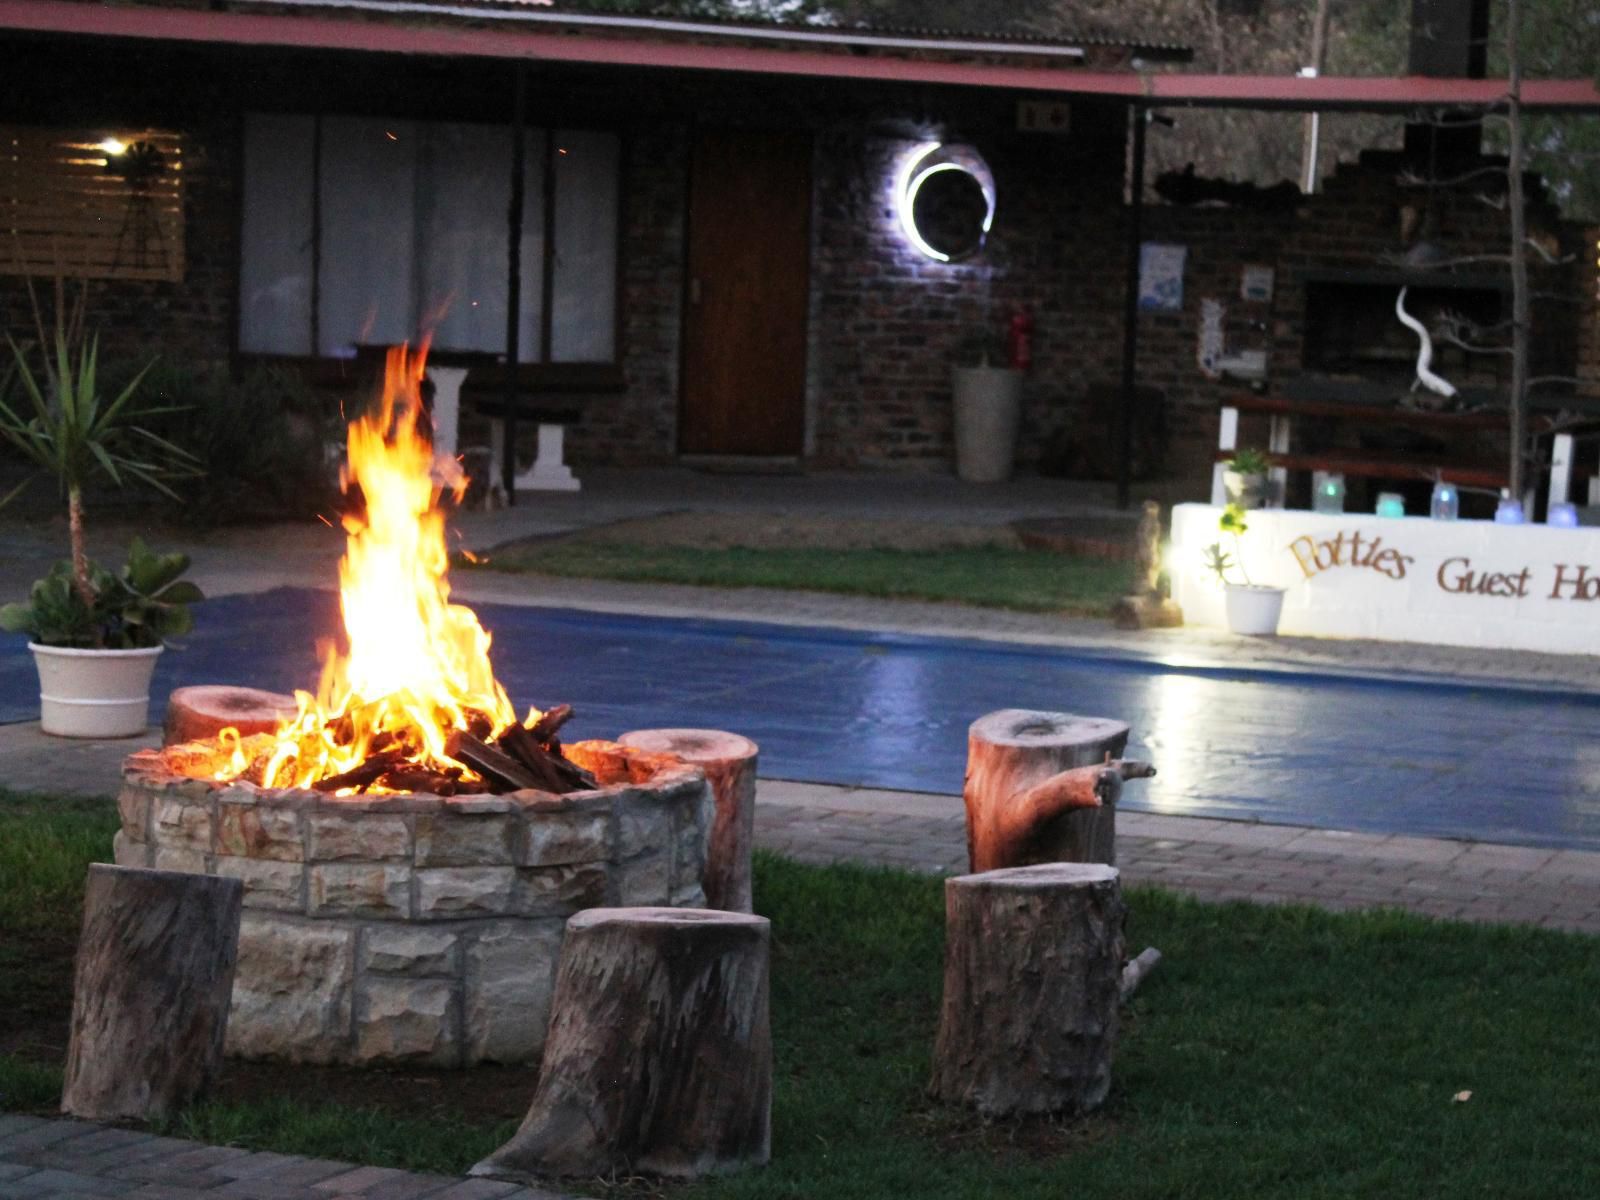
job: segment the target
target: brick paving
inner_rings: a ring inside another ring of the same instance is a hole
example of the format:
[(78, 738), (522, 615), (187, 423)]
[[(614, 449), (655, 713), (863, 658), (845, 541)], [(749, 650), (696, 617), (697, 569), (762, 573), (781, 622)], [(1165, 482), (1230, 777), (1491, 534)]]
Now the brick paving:
[[(1600, 934), (1600, 854), (1393, 835), (1377, 835), (1124, 811), (1118, 815), (1118, 862), (1128, 883), (1160, 886), (1205, 900), (1312, 904), (1332, 910), (1395, 907), (1425, 915), (1479, 922), (1524, 924)], [(757, 845), (802, 861), (821, 863), (844, 861), (944, 874), (967, 870), (963, 812), (960, 797), (762, 781), (757, 808)]]
[(149, 1200), (355, 1200), (570, 1200), (555, 1193), (507, 1182), (415, 1173), (305, 1157), (214, 1146), (76, 1120), (0, 1114), (0, 1200), (87, 1200), (94, 1197), (126, 1197)]

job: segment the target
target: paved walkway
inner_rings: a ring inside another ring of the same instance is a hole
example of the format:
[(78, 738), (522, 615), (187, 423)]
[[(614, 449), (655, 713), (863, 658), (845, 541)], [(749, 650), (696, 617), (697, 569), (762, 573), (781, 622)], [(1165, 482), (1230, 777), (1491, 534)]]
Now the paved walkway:
[(0, 1200), (87, 1200), (94, 1197), (124, 1196), (141, 1200), (214, 1200), (225, 1196), (239, 1200), (465, 1200), (564, 1200), (555, 1193), (484, 1179), (466, 1179), (217, 1146), (80, 1121), (0, 1114)]
[[(1512, 846), (1485, 842), (1377, 834), (1123, 811), (1118, 816), (1119, 860), (1129, 882), (1165, 886), (1207, 900), (1297, 901), (1339, 910), (1386, 905), (1434, 916), (1537, 925), (1600, 934), (1600, 853)], [(935, 873), (960, 873), (966, 868), (963, 809), (959, 795), (830, 786), (765, 778), (758, 785), (757, 845), (808, 862), (848, 861)], [(156, 744), (158, 737), (77, 743), (63, 756), (61, 740), (44, 737), (33, 724), (0, 726), (0, 763), (10, 787), (102, 796), (114, 790), (121, 759), (137, 747)]]
[[(1529, 848), (1454, 840), (1367, 834), (1123, 811), (1118, 814), (1118, 863), (1128, 883), (1160, 886), (1210, 901), (1243, 900), (1260, 903), (1308, 903), (1335, 911), (1394, 906), (1424, 915), (1480, 922), (1525, 924), (1600, 934), (1600, 853)], [(757, 797), (757, 845), (809, 863), (852, 862), (936, 873), (963, 873), (966, 869), (964, 821), (960, 797), (762, 781)]]

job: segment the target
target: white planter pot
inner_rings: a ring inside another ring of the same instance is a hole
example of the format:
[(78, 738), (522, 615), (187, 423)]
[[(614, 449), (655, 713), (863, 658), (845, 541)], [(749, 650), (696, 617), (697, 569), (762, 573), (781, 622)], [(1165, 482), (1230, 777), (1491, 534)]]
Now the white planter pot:
[(1269, 480), (1266, 474), (1242, 474), (1232, 470), (1225, 470), (1223, 474), (1224, 488), (1228, 502), (1249, 510), (1263, 507), (1267, 501), (1269, 489)]
[(1010, 478), (1013, 468), (1019, 420), (1023, 373), (1010, 368), (984, 366), (952, 369), (956, 461), (958, 478), (972, 482), (1001, 482)]
[(133, 736), (144, 731), (148, 723), (149, 689), (157, 658), (165, 647), (123, 650), (104, 650), (57, 647), (30, 643), (40, 680), (41, 728), (46, 733), (64, 737), (103, 738)]
[(1226, 587), (1225, 604), (1227, 622), (1231, 632), (1244, 635), (1271, 636), (1276, 634), (1284, 597), (1284, 589), (1276, 587), (1231, 584)]

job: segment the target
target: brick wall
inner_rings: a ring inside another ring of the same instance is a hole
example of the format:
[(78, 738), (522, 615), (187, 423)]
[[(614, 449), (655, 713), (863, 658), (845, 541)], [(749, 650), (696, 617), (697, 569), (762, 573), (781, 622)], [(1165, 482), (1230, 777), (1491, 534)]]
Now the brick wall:
[(584, 403), (581, 419), (568, 430), (571, 460), (627, 465), (672, 461), (677, 450), (679, 352), (684, 275), (686, 197), (689, 142), (687, 127), (677, 123), (636, 130), (626, 139), (621, 240), (623, 325), (620, 334), (626, 387), (624, 393), (593, 398)]
[[(201, 367), (224, 366), (230, 358), (235, 307), (238, 234), (236, 181), (238, 141), (236, 121), (226, 115), (176, 126), (156, 120), (145, 121), (137, 111), (125, 110), (120, 114), (124, 129), (154, 125), (180, 133), (184, 140), (184, 249), (188, 266), (183, 282), (92, 280), (87, 285), (86, 328), (100, 333), (102, 362), (142, 363), (158, 355), (164, 363)], [(32, 337), (34, 323), (25, 280), (15, 275), (0, 275), (0, 323), (16, 338)], [(52, 304), (50, 279), (35, 279), (35, 289), (49, 322)], [(76, 293), (77, 281), (69, 281), (69, 295)]]
[[(1223, 302), (1226, 353), (1264, 349), (1273, 386), (1283, 385), (1303, 373), (1306, 350), (1308, 273), (1396, 269), (1405, 246), (1400, 237), (1400, 209), (1421, 199), (1419, 188), (1401, 186), (1398, 164), (1382, 155), (1365, 164), (1343, 164), (1317, 195), (1288, 214), (1254, 213), (1225, 208), (1153, 207), (1146, 212), (1147, 239), (1188, 246), (1183, 311), (1170, 314), (1145, 313), (1141, 318), (1139, 376), (1166, 392), (1173, 443), (1169, 459), (1171, 473), (1196, 479), (1208, 471), (1216, 432), (1216, 409), (1223, 396), (1241, 385), (1207, 378), (1197, 365), (1202, 301), (1210, 297)], [(1477, 189), (1438, 192), (1435, 230), (1430, 237), (1447, 258), (1507, 254), (1509, 237), (1506, 213)], [(1576, 297), (1584, 287), (1574, 265), (1532, 267), (1533, 288), (1553, 294), (1534, 305), (1534, 372), (1570, 370), (1578, 331), (1572, 304), (1555, 296)], [(1455, 382), (1491, 387), (1508, 382), (1509, 368), (1503, 357), (1457, 357), (1449, 372)], [(1543, 195), (1535, 191), (1530, 208), (1530, 227), (1558, 235), (1564, 253), (1574, 252), (1581, 240), (1576, 229), (1562, 225)], [(1249, 263), (1274, 267), (1275, 291), (1269, 303), (1247, 301), (1240, 297), (1241, 270)], [(1463, 267), (1484, 274), (1505, 273), (1502, 265), (1486, 263)]]
[(953, 457), (949, 371), (953, 365), (976, 365), (985, 347), (1001, 355), (1011, 313), (1025, 307), (1034, 316), (1033, 368), (1025, 385), (1021, 457), (1030, 462), (1076, 421), (1088, 382), (1115, 378), (1120, 351), (1121, 242), (1118, 236), (1121, 160), (1100, 144), (1041, 136), (977, 139), (997, 185), (996, 219), (986, 249), (968, 261), (940, 264), (908, 247), (898, 224), (893, 195), (896, 170), (917, 139), (868, 135), (844, 126), (826, 130), (818, 143), (817, 250), (813, 263), (812, 383), (816, 393), (814, 436), (817, 461), (836, 465), (944, 469)]
[[(912, 98), (900, 90), (754, 103), (747, 87), (704, 83), (700, 91), (631, 96), (624, 119), (623, 392), (589, 399), (568, 440), (577, 464), (671, 462), (676, 455), (688, 158), (694, 120), (711, 124), (760, 117), (811, 126), (816, 134), (811, 313), (808, 372), (808, 458), (819, 465), (942, 471), (952, 462), (950, 366), (976, 360), (984, 344), (999, 348), (1011, 313), (1024, 306), (1034, 315), (1034, 364), (1025, 385), (1020, 459), (1111, 466), (1111, 411), (1090, 411), (1087, 390), (1120, 377), (1126, 212), (1122, 204), (1124, 116), (1115, 106), (1075, 105), (1069, 137), (1016, 134), (1009, 100), (963, 94)], [(1208, 296), (1224, 301), (1227, 350), (1265, 349), (1275, 384), (1300, 369), (1305, 339), (1305, 274), (1319, 269), (1369, 269), (1400, 248), (1399, 209), (1415, 193), (1400, 187), (1393, 164), (1341, 167), (1320, 195), (1291, 213), (1151, 206), (1144, 237), (1188, 247), (1183, 309), (1141, 317), (1140, 378), (1166, 395), (1170, 472), (1200, 481), (1208, 471), (1218, 399), (1234, 386), (1205, 378), (1196, 362), (1201, 303)], [(174, 110), (139, 89), (96, 101), (95, 117), (175, 129), (187, 138), (186, 246), (190, 272), (183, 284), (96, 282), (90, 320), (105, 330), (107, 354), (225, 364), (233, 342), (237, 252), (237, 112), (251, 104), (220, 74)], [(901, 158), (932, 129), (980, 148), (996, 177), (998, 215), (986, 249), (968, 262), (944, 264), (921, 257), (904, 242), (891, 195)], [(1541, 275), (1548, 290), (1590, 296), (1590, 309), (1555, 303), (1536, 313), (1538, 348), (1553, 367), (1581, 353), (1589, 375), (1600, 375), (1600, 317), (1595, 302), (1594, 233), (1562, 232), (1578, 264)], [(1448, 254), (1503, 253), (1505, 213), (1466, 190), (1439, 198), (1437, 240)], [(13, 332), (32, 327), (20, 281), (0, 275), (0, 319)], [(1271, 302), (1246, 302), (1239, 297), (1239, 273), (1247, 263), (1274, 267), (1277, 285)], [(36, 123), (63, 106), (42, 66), (34, 87)], [(604, 124), (607, 112), (576, 93), (566, 102)], [(1553, 214), (1541, 199), (1533, 206), (1538, 224), (1554, 229)], [(385, 76), (403, 94), (405, 80)]]

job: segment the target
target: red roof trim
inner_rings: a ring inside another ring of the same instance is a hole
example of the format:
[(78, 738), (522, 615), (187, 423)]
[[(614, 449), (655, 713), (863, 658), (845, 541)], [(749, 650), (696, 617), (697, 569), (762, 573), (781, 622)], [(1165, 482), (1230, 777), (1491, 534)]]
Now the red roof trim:
[[(62, 0), (0, 0), (0, 29), (184, 42), (504, 59), (971, 86), (1023, 91), (1100, 95), (1159, 104), (1301, 109), (1405, 110), (1418, 107), (1493, 104), (1504, 99), (1504, 81), (1400, 77), (1298, 77), (1101, 73), (1059, 68), (924, 61), (886, 56), (864, 56), (506, 29), (482, 29), (286, 14), (272, 15), (103, 5)], [(1524, 105), (1530, 109), (1600, 111), (1600, 93), (1591, 80), (1539, 80), (1524, 83)]]

